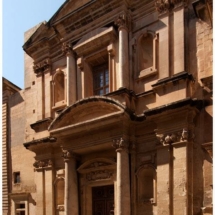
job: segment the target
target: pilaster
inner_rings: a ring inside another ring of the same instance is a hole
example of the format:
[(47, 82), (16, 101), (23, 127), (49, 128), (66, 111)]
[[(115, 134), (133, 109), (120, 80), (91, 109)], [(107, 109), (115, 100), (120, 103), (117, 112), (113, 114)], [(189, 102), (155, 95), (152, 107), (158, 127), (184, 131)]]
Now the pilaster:
[(70, 215), (70, 214), (74, 215), (78, 215), (79, 213), (78, 193), (77, 170), (76, 172), (76, 155), (70, 151), (66, 150), (63, 149), (63, 153), (62, 157), (64, 158), (65, 166), (65, 194), (64, 203), (65, 211), (65, 215)]
[(125, 140), (122, 138), (114, 140), (113, 141), (113, 146), (116, 150), (117, 154), (117, 186), (116, 191), (117, 195), (116, 202), (116, 214), (118, 215), (122, 214), (123, 215), (130, 215), (131, 210), (130, 207), (130, 182), (129, 163), (129, 158), (128, 151), (129, 143)]

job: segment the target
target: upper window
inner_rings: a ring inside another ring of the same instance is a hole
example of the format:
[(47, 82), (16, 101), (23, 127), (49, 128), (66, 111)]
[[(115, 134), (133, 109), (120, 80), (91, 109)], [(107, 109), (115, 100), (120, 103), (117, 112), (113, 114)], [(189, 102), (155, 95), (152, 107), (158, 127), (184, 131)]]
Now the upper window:
[(14, 172), (14, 184), (19, 184), (20, 182), (20, 172)]
[(63, 72), (58, 73), (55, 77), (54, 81), (55, 85), (55, 103), (59, 102), (60, 101), (64, 100), (64, 84), (65, 86), (64, 81), (64, 76)]
[(109, 76), (108, 65), (106, 64), (102, 64), (104, 65), (98, 66), (93, 68), (93, 83), (94, 95), (101, 95), (109, 93)]
[(138, 67), (138, 78), (148, 77), (150, 75), (156, 74), (157, 72), (157, 57), (158, 47), (157, 40), (158, 38), (156, 34), (152, 32), (147, 32), (140, 36), (138, 42), (138, 57), (137, 55), (138, 63), (137, 61)]
[(56, 73), (53, 78), (53, 108), (56, 109), (56, 108), (58, 109), (64, 107), (66, 104), (65, 87), (65, 76), (64, 72), (60, 69), (58, 69), (57, 68)]
[(137, 180), (138, 192), (138, 201), (141, 202), (148, 202), (155, 203), (156, 199), (156, 172), (154, 168), (150, 165), (145, 165), (139, 169), (137, 173), (137, 177), (138, 181)]
[(151, 34), (147, 34), (143, 36), (140, 42), (140, 49), (139, 62), (140, 70), (144, 70), (153, 66), (153, 38)]

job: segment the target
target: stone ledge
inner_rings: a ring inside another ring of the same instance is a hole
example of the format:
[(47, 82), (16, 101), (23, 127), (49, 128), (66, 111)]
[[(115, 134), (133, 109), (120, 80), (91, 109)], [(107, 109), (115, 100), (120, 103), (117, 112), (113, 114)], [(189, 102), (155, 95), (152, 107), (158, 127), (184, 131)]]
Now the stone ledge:
[(182, 72), (181, 72), (172, 76), (173, 77), (169, 77), (158, 80), (157, 83), (156, 83), (152, 85), (151, 84), (152, 88), (155, 88), (160, 87), (169, 83), (177, 82), (178, 81), (184, 79), (184, 80), (186, 79), (194, 81), (194, 79), (192, 75), (193, 74), (188, 73), (184, 71)]

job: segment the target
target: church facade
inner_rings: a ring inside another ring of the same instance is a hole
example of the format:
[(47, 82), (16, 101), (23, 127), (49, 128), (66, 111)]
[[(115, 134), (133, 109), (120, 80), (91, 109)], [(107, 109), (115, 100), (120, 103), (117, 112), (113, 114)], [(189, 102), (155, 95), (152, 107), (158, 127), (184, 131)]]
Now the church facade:
[(3, 214), (18, 215), (169, 215), (189, 215), (212, 214), (212, 83), (213, 79), (212, 66), (212, 1), (168, 0), (66, 0), (48, 22), (43, 22), (26, 32), (23, 48), (25, 52), (25, 88), (9, 97), (8, 106), (10, 126), (8, 127), (7, 150), (6, 154), (8, 163), (6, 174), (9, 181), (4, 193)]

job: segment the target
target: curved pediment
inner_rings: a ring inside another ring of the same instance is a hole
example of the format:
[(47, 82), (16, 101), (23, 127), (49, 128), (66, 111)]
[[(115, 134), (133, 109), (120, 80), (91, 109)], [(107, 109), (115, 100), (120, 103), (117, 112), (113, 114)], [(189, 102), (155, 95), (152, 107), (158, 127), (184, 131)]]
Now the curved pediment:
[(94, 159), (87, 161), (80, 166), (77, 171), (80, 173), (85, 173), (97, 170), (111, 169), (115, 169), (115, 167), (116, 163), (113, 161), (109, 159), (105, 158), (97, 158), (95, 159)]
[(89, 123), (92, 121), (99, 120), (103, 121), (108, 118), (115, 116), (116, 114), (120, 114), (125, 112), (126, 110), (124, 105), (113, 99), (107, 97), (99, 96), (93, 96), (95, 97), (91, 97), (78, 101), (72, 105), (67, 108), (58, 115), (49, 126), (48, 130), (53, 130), (62, 128), (73, 125), (79, 125)]

